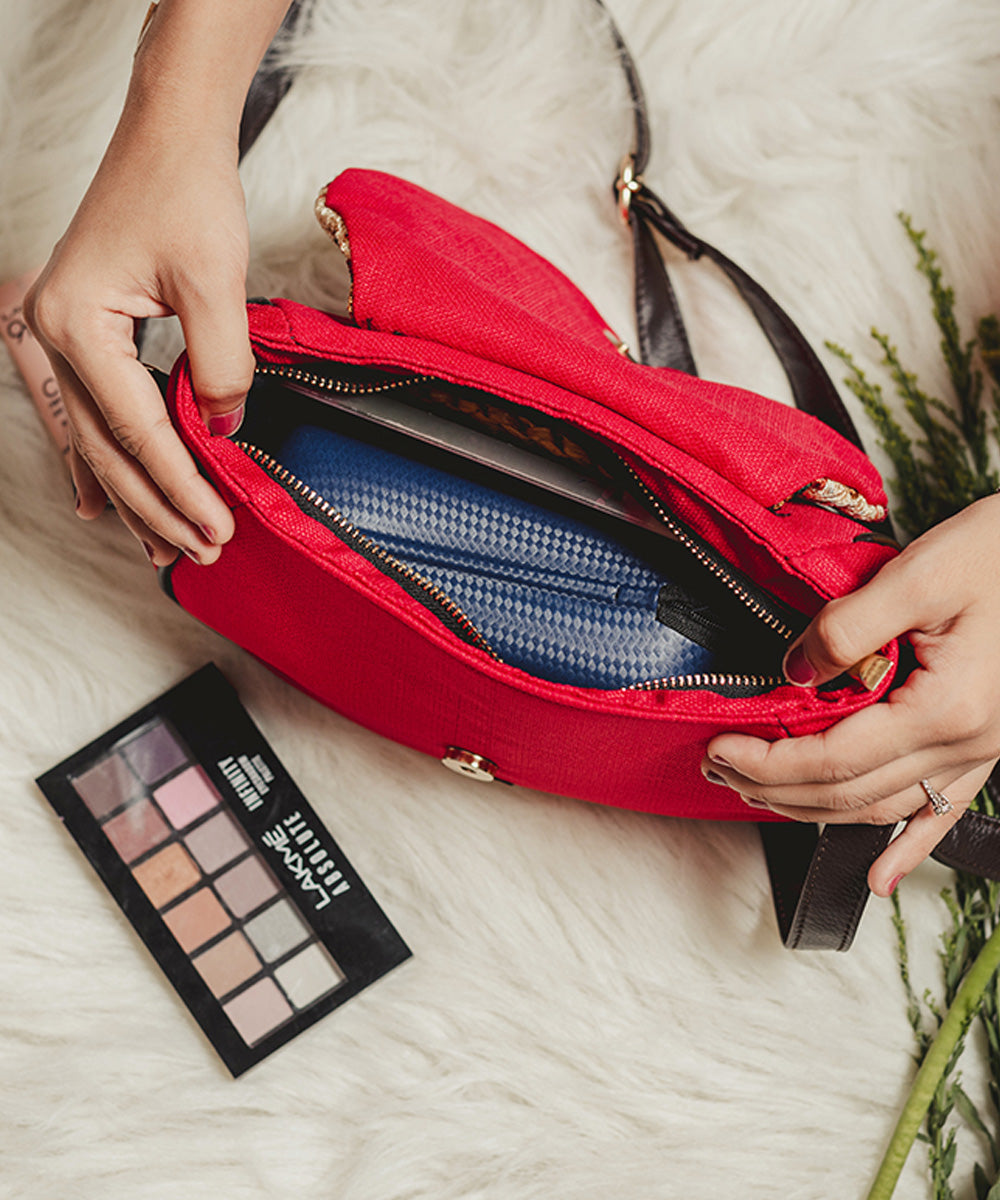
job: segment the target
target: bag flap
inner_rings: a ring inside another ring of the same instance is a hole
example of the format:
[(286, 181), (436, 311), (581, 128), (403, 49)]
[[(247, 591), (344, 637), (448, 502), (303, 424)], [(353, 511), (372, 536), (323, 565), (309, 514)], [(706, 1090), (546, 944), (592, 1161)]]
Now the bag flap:
[(544, 380), (615, 410), (724, 475), (739, 487), (769, 505), (788, 483), (799, 488), (814, 478), (828, 475), (855, 489), (875, 505), (886, 503), (879, 474), (863, 453), (813, 417), (753, 393), (667, 369), (640, 365), (620, 354), (605, 322), (591, 303), (557, 268), (504, 230), (407, 181), (379, 172), (353, 169), (340, 174), (321, 194), (318, 213), (349, 257), (353, 281), (353, 317), (361, 327), (436, 342)]

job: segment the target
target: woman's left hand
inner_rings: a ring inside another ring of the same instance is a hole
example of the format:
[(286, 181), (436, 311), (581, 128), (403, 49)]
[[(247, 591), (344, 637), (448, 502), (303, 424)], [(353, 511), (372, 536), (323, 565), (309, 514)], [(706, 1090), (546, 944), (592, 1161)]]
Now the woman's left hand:
[[(1000, 755), (1000, 496), (984, 498), (913, 542), (861, 589), (826, 605), (784, 657), (784, 672), (793, 685), (815, 687), (832, 679), (897, 636), (909, 637), (919, 666), (882, 702), (849, 716), (822, 733), (770, 742), (736, 733), (720, 734), (709, 743), (701, 771), (713, 782), (734, 788), (748, 804), (804, 822), (908, 824), (870, 868), (868, 879), (872, 891), (884, 897), (927, 856), (962, 815), (985, 782)], [(936, 816), (920, 781), (947, 795), (953, 810)]]

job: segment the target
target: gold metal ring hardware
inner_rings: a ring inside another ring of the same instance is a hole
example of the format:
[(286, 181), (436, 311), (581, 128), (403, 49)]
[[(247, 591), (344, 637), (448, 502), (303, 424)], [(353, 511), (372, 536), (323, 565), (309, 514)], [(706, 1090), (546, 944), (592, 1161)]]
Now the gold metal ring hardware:
[(493, 781), (496, 777), (497, 767), (495, 763), (481, 755), (455, 747), (449, 747), (447, 754), (441, 761), (447, 768), (465, 777), (485, 782)]
[(633, 195), (639, 191), (643, 185), (643, 178), (635, 173), (634, 157), (627, 155), (621, 161), (615, 187), (618, 197), (618, 204), (619, 214), (624, 224), (628, 224), (631, 204)]

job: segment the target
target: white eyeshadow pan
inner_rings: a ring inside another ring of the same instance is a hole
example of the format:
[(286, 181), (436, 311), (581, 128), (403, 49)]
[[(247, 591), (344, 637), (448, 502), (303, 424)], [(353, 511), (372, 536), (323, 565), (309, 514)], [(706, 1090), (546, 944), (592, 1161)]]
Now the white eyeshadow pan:
[(345, 977), (330, 957), (319, 944), (313, 943), (274, 970), (275, 977), (296, 1008), (303, 1009), (342, 983)]

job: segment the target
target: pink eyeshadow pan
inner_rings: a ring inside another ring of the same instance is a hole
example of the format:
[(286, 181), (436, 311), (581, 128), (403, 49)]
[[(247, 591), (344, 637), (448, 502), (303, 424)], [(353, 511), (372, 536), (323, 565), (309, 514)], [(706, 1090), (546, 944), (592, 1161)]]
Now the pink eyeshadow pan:
[(226, 812), (221, 811), (186, 835), (184, 839), (186, 846), (207, 874), (213, 873), (246, 851), (251, 844), (236, 823)]
[(154, 797), (175, 830), (183, 829), (199, 817), (219, 805), (219, 796), (201, 767), (192, 766), (155, 790)]
[(166, 839), (171, 832), (157, 809), (147, 800), (141, 800), (110, 820), (101, 827), (125, 863), (130, 863)]
[(278, 892), (278, 885), (267, 869), (254, 857), (240, 863), (216, 879), (215, 888), (236, 918), (244, 917)]
[(247, 1045), (253, 1045), (294, 1014), (292, 1009), (273, 981), (266, 976), (223, 1006), (223, 1010)]
[(164, 920), (183, 950), (191, 952), (208, 941), (230, 925), (229, 917), (209, 888), (204, 887), (162, 915)]

